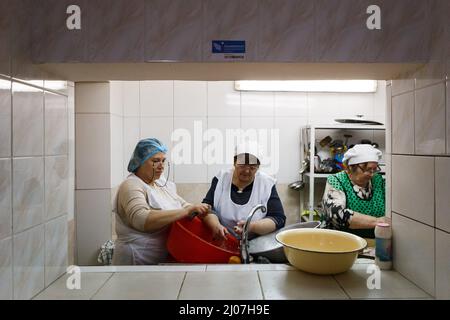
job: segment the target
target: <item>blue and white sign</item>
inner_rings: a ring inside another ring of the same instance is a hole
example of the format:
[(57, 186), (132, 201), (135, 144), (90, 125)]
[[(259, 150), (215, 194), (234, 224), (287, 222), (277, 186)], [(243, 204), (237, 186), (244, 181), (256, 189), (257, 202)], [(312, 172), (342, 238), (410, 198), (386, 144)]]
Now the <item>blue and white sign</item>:
[(219, 54), (245, 54), (245, 41), (239, 40), (213, 40), (212, 43), (212, 53), (214, 54), (218, 53)]

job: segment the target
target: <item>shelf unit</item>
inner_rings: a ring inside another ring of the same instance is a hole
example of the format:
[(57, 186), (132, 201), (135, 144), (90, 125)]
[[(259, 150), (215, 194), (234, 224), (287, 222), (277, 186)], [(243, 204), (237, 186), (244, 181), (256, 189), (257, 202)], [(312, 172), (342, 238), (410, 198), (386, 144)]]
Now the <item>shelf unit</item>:
[[(310, 125), (302, 127), (301, 132), (301, 139), (303, 147), (303, 151), (301, 154), (309, 153), (309, 157), (310, 161), (314, 162), (315, 150), (316, 132), (319, 130), (331, 130), (354, 131), (365, 130), (380, 131), (385, 131), (385, 125), (366, 125), (338, 124), (333, 125)], [(309, 178), (309, 199), (308, 203), (309, 217), (309, 221), (313, 221), (314, 203), (314, 199), (315, 179), (325, 179), (331, 174), (323, 173), (316, 173), (314, 170), (314, 164), (310, 162), (309, 168), (309, 172), (305, 172), (303, 175)], [(308, 149), (308, 144), (310, 145), (309, 150)]]

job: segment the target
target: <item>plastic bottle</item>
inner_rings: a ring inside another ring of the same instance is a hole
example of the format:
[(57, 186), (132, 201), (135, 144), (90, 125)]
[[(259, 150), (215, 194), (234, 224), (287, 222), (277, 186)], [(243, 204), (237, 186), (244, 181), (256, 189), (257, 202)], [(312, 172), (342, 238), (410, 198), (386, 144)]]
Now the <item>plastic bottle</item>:
[(392, 268), (392, 230), (390, 224), (386, 223), (378, 223), (375, 228), (375, 264), (382, 270), (388, 270)]

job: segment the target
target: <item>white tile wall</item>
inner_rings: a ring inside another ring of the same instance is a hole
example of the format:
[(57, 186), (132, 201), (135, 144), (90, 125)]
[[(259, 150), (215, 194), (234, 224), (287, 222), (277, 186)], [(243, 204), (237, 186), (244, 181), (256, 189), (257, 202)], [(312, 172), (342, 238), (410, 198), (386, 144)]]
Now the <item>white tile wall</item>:
[(110, 132), (111, 140), (111, 187), (118, 186), (123, 180), (123, 162), (124, 164), (123, 155), (124, 151), (123, 150), (123, 118), (114, 114), (111, 114), (111, 134)]
[(286, 92), (274, 92), (274, 99), (275, 117), (298, 117), (307, 118), (308, 114), (307, 93), (303, 93), (299, 92), (298, 93)]
[(393, 97), (392, 100), (392, 153), (409, 154), (414, 154), (414, 93), (410, 92), (402, 95)]
[(392, 210), (398, 213), (434, 227), (434, 157), (403, 156), (393, 155), (392, 160)]
[(44, 225), (39, 225), (14, 236), (13, 258), (14, 272), (14, 299), (30, 299), (40, 291), (44, 289), (44, 285), (45, 269), (44, 265), (45, 261), (44, 250), (45, 243), (44, 242)]
[(134, 149), (140, 138), (140, 117), (125, 117), (123, 120), (124, 129), (123, 146), (123, 157), (124, 163), (123, 161), (124, 178), (128, 172), (127, 169), (128, 163), (134, 151)]
[[(153, 116), (157, 117), (168, 116), (174, 116), (174, 81), (140, 81), (140, 115), (144, 117), (148, 117)], [(183, 100), (183, 96), (179, 97)], [(126, 101), (127, 104), (128, 97)]]
[(435, 297), (435, 235), (434, 229), (421, 223), (409, 219), (394, 213), (392, 214), (393, 233), (393, 256), (394, 268), (408, 279), (413, 282), (429, 294)]
[(65, 96), (53, 94), (48, 92), (44, 92), (45, 110), (45, 155), (66, 155), (68, 152), (68, 118), (67, 99)]
[(208, 112), (207, 110), (208, 117), (239, 117), (241, 113), (241, 95), (239, 91), (234, 90), (234, 81), (212, 81), (207, 83), (207, 89), (208, 99), (207, 104)]
[(13, 225), (14, 234), (31, 227), (38, 225), (44, 221), (44, 160), (41, 156), (34, 158), (15, 158), (13, 161)]
[(109, 188), (111, 183), (110, 158), (110, 115), (106, 114), (76, 114), (76, 137), (75, 141), (76, 145), (76, 189), (82, 189)]
[(386, 98), (385, 103), (386, 107), (385, 112), (385, 123), (386, 131), (385, 129), (386, 145), (386, 153), (392, 153), (392, 97), (391, 95), (392, 89), (391, 85), (390, 85), (386, 87)]
[(207, 128), (207, 123), (206, 118), (180, 118), (176, 117), (174, 120), (174, 137), (173, 146), (171, 152), (171, 159), (174, 169), (174, 178), (176, 183), (204, 183), (208, 182), (207, 175), (207, 166), (203, 160), (204, 155), (206, 148), (206, 144), (203, 140), (203, 135)]
[(325, 119), (332, 118), (330, 119), (343, 118), (356, 118), (357, 115), (363, 115), (362, 119), (369, 119), (373, 118), (374, 96), (373, 94), (364, 94), (350, 93), (345, 95), (345, 97), (338, 93), (308, 93), (308, 99), (309, 117), (314, 118), (319, 118), (321, 117)]
[(450, 234), (436, 229), (436, 299), (450, 299)]
[(22, 156), (36, 156), (43, 155), (44, 141), (44, 117), (43, 106), (44, 102), (43, 95), (43, 91), (35, 88), (17, 83), (13, 82), (13, 154), (15, 157)]
[[(446, 84), (446, 142), (447, 140), (446, 149), (446, 153), (449, 154), (450, 154), (450, 81), (447, 81)], [(449, 64), (450, 66), (450, 61)]]
[(11, 81), (8, 81), (0, 79), (0, 87), (3, 89), (0, 89), (0, 157), (7, 157), (11, 156), (11, 112), (12, 108), (11, 103), (11, 94), (10, 90), (11, 86)]
[(83, 83), (77, 82), (75, 87), (76, 113), (109, 113), (110, 108), (109, 93), (109, 83), (105, 82), (97, 83)]
[(12, 264), (13, 266), (12, 257), (12, 238), (6, 238), (1, 240), (0, 241), (0, 282), (2, 285), (0, 292), (0, 300), (11, 300), (13, 297), (13, 279)]
[(68, 90), (69, 94), (68, 99), (68, 120), (69, 118), (68, 127), (68, 144), (69, 166), (69, 194), (68, 201), (69, 205), (68, 214), (68, 221), (72, 220), (74, 216), (75, 192), (75, 110), (74, 91), (75, 91), (73, 86), (68, 86)]
[[(76, 203), (77, 217), (76, 221), (77, 227), (77, 256), (79, 265), (98, 265), (97, 258), (100, 248), (107, 240), (111, 239), (111, 193), (109, 188), (104, 190), (76, 190)], [(83, 228), (78, 227), (83, 225)]]
[(435, 189), (436, 211), (436, 227), (445, 231), (450, 232), (450, 210), (449, 212), (450, 204), (450, 158), (444, 157), (436, 157), (435, 160)]
[(68, 261), (68, 254), (67, 250), (68, 242), (68, 231), (67, 216), (65, 215), (50, 221), (45, 224), (45, 286), (48, 286), (60, 276), (66, 272)]
[(207, 112), (207, 86), (206, 82), (202, 81), (174, 81), (174, 117), (202, 117), (206, 116)]
[(445, 87), (443, 82), (436, 85), (415, 91), (415, 152), (419, 154), (445, 154), (445, 99)]
[(109, 109), (110, 113), (119, 116), (123, 116), (124, 112), (123, 102), (124, 100), (124, 82), (120, 81), (111, 81), (109, 84), (109, 104), (110, 102)]
[(68, 213), (68, 201), (69, 187), (68, 183), (69, 173), (69, 164), (67, 156), (57, 156), (55, 157), (46, 157), (45, 160), (45, 220), (47, 221), (54, 218)]
[(399, 79), (397, 80), (392, 80), (392, 95), (394, 96), (405, 92), (414, 90), (414, 84), (415, 86), (414, 79)]
[(12, 184), (11, 175), (11, 159), (0, 159), (0, 240), (10, 236), (12, 232), (12, 218), (11, 195), (11, 182)]
[(274, 92), (253, 92), (241, 91), (241, 113), (242, 117), (274, 117)]
[(123, 116), (139, 116), (140, 112), (140, 94), (139, 81), (123, 81)]
[[(386, 124), (387, 122), (387, 117), (388, 115), (386, 111), (386, 105), (387, 97), (391, 98), (390, 91), (389, 92), (389, 94), (387, 94), (387, 90), (386, 81), (378, 81), (377, 84), (377, 91), (374, 93), (373, 98), (373, 120), (376, 121)], [(391, 86), (389, 86), (389, 91), (390, 89), (391, 91)]]

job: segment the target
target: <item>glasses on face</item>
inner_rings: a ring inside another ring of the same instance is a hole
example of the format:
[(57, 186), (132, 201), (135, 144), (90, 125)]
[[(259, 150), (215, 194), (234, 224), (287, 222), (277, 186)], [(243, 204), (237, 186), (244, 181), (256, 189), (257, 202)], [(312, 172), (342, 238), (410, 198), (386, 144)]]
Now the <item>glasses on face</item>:
[(371, 175), (378, 173), (382, 171), (380, 167), (377, 165), (378, 166), (374, 169), (365, 169), (359, 165), (358, 164), (358, 168), (365, 174), (368, 175), (372, 174)]
[(152, 166), (153, 168), (157, 168), (161, 166), (164, 167), (169, 166), (169, 162), (167, 161), (166, 163), (166, 159), (153, 159), (151, 160)]
[(259, 165), (253, 164), (255, 165), (241, 164), (237, 164), (236, 166), (241, 169), (249, 169), (251, 171), (256, 171), (258, 169)]

